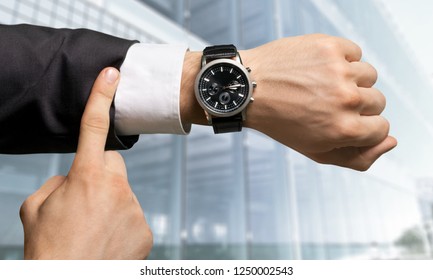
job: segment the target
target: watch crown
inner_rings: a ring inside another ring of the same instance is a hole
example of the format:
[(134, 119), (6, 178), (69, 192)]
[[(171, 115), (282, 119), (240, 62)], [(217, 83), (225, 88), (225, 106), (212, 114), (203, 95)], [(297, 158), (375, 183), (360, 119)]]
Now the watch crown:
[(254, 102), (255, 98), (254, 100), (254, 97), (251, 97), (250, 100), (250, 102)]
[(252, 82), (253, 88), (256, 88), (257, 87), (257, 83), (254, 81)]
[(246, 67), (246, 69), (249, 73), (250, 72), (252, 71), (250, 67)]

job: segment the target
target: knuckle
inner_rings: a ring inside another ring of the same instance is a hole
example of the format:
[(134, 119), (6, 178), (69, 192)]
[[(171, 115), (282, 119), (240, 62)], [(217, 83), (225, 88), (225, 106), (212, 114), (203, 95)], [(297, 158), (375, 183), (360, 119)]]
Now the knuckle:
[(351, 75), (351, 71), (349, 63), (346, 63), (348, 62), (342, 60), (338, 60), (337, 62), (331, 63), (328, 64), (328, 69), (329, 73), (335, 77), (337, 77), (336, 81), (347, 80)]
[(334, 84), (332, 88), (332, 92), (335, 96), (336, 100), (336, 104), (339, 105), (344, 108), (356, 108), (362, 104), (362, 97), (361, 93), (357, 87), (343, 82), (340, 82), (336, 81), (337, 84)]
[(146, 223), (144, 227), (143, 236), (143, 246), (144, 258), (145, 260), (148, 256), (153, 246), (154, 242), (154, 238), (153, 233), (148, 224)]
[(322, 54), (328, 56), (326, 57), (333, 56), (338, 56), (341, 54), (341, 50), (339, 42), (333, 37), (329, 36), (320, 37), (317, 41), (319, 45), (319, 49)]
[(122, 155), (119, 152), (110, 150), (111, 151), (105, 151), (104, 155), (107, 160), (121, 163), (125, 163), (124, 162)]
[(103, 179), (103, 170), (97, 166), (94, 165), (90, 163), (89, 164), (85, 164), (78, 166), (76, 166), (72, 175), (74, 175), (74, 179), (78, 179), (84, 181), (97, 182)]
[(385, 95), (383, 94), (379, 91), (378, 92), (378, 101), (380, 112), (384, 112), (383, 111), (386, 107), (387, 101)]
[(310, 158), (316, 162), (320, 164), (328, 164), (329, 162), (329, 161), (323, 154), (317, 153), (319, 154), (315, 154), (309, 155)]
[(95, 133), (103, 133), (105, 134), (109, 127), (109, 120), (108, 116), (85, 116), (81, 125), (81, 129), (84, 130), (91, 131)]
[(372, 78), (372, 80), (376, 81), (378, 78), (378, 72), (376, 68), (374, 66), (367, 62), (363, 62), (366, 63), (368, 65), (369, 69), (370, 75)]
[(377, 121), (377, 125), (372, 133), (376, 136), (375, 139), (376, 144), (378, 144), (382, 141), (388, 136), (390, 129), (390, 124), (388, 120), (382, 116), (379, 116)]
[(111, 187), (112, 193), (112, 195), (116, 197), (119, 201), (128, 200), (128, 202), (131, 198), (132, 196), (132, 191), (127, 180), (124, 176), (116, 174), (114, 174), (110, 176), (109, 183)]
[(31, 195), (24, 201), (20, 208), (19, 213), (21, 221), (25, 221), (28, 216), (32, 211), (32, 210), (34, 207), (34, 197), (35, 196)]
[(93, 92), (92, 94), (97, 96), (97, 97), (107, 101), (107, 102), (111, 102), (113, 98), (113, 91), (114, 90), (106, 88), (108, 89), (100, 89)]
[(344, 119), (346, 120), (341, 120), (335, 124), (335, 130), (336, 140), (345, 141), (355, 139), (359, 137), (360, 133), (359, 125), (355, 121)]
[(345, 38), (339, 37), (335, 38), (340, 42), (341, 46), (342, 52), (345, 53), (345, 59), (350, 58), (351, 61), (360, 61), (361, 58), (363, 54), (362, 48), (356, 43), (353, 41)]
[(377, 81), (378, 77), (378, 73), (376, 69), (370, 64), (366, 62), (363, 62), (361, 63), (365, 65), (364, 68), (366, 69), (362, 71), (365, 72), (365, 76), (362, 81), (364, 85), (364, 87), (372, 87)]
[(127, 179), (125, 176), (118, 174), (115, 174), (111, 175), (111, 182), (114, 187), (121, 190), (127, 194), (130, 195), (132, 191), (130, 187)]
[(359, 171), (364, 172), (368, 170), (371, 167), (372, 163), (372, 162), (363, 161), (359, 163), (358, 164), (355, 168), (358, 172)]
[(390, 124), (388, 120), (384, 118), (383, 117), (384, 126), (384, 130), (383, 128), (384, 133), (384, 137), (382, 138), (384, 138), (389, 134), (390, 128)]
[(352, 41), (349, 41), (352, 43), (354, 50), (359, 58), (361, 58), (363, 54), (363, 50), (362, 49), (359, 45)]
[(24, 221), (26, 217), (28, 211), (28, 207), (26, 203), (26, 201), (24, 201), (24, 202), (21, 206), (19, 212), (19, 216), (20, 214), (21, 221)]
[(358, 108), (361, 106), (362, 102), (362, 97), (360, 93), (357, 89), (351, 88), (346, 88), (342, 93), (341, 102), (344, 108), (349, 108), (351, 109)]
[(332, 36), (322, 33), (313, 33), (311, 34), (303, 35), (306, 36), (304, 37), (309, 39), (316, 44), (321, 45), (320, 43), (322, 40), (326, 40), (328, 38)]
[(146, 223), (144, 234), (146, 238), (147, 241), (148, 239), (148, 242), (152, 248), (153, 244), (153, 239), (154, 241), (153, 233), (149, 225)]
[(86, 165), (88, 166), (83, 166), (77, 167), (68, 175), (73, 183), (83, 189), (92, 190), (96, 187), (94, 186), (101, 184), (103, 181), (104, 176), (103, 175), (103, 171), (98, 168), (97, 168), (92, 165)]

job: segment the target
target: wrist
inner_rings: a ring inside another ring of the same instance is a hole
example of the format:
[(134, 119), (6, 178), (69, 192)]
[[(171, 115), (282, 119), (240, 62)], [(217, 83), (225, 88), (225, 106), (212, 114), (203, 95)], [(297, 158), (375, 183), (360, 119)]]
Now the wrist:
[[(185, 55), (182, 74), (180, 100), (180, 108), (181, 120), (184, 125), (196, 124), (205, 125), (209, 125), (203, 109), (199, 104), (194, 93), (194, 84), (201, 67), (202, 52), (194, 51), (195, 52), (187, 51)], [(244, 50), (239, 52), (245, 67), (249, 67), (253, 70), (251, 74), (254, 80), (257, 81), (258, 87), (254, 89), (253, 96), (255, 100), (248, 105), (246, 111), (247, 116), (243, 126), (246, 127), (256, 129), (259, 127), (259, 121), (266, 115), (261, 105), (264, 101), (262, 94), (260, 92), (260, 79), (259, 62), (253, 50)]]
[(243, 124), (244, 127), (250, 128), (258, 130), (259, 126), (261, 120), (265, 119), (266, 113), (262, 105), (263, 105), (265, 100), (261, 88), (263, 88), (263, 79), (261, 79), (261, 73), (258, 58), (253, 49), (248, 50), (243, 50), (239, 51), (244, 66), (251, 68), (251, 76), (253, 80), (257, 82), (257, 87), (254, 89), (253, 94), (254, 102), (250, 102), (246, 109), (246, 118)]
[(197, 124), (207, 124), (206, 117), (203, 110), (200, 106), (196, 99), (194, 92), (194, 84), (196, 77), (200, 70), (200, 66), (202, 54), (202, 52), (195, 52), (187, 51), (185, 55), (183, 67), (181, 83), (180, 104), (180, 110), (181, 120), (184, 125)]

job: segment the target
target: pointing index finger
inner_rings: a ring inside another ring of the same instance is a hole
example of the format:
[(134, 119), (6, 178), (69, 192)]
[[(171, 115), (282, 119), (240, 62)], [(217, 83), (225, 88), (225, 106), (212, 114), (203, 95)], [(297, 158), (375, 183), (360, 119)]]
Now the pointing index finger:
[(119, 79), (119, 73), (117, 69), (109, 67), (103, 70), (99, 75), (94, 84), (84, 111), (81, 122), (80, 133), (76, 157), (85, 160), (94, 160), (99, 158), (103, 160), (103, 155), (105, 148), (106, 140), (109, 129), (109, 124), (110, 120), (109, 113)]

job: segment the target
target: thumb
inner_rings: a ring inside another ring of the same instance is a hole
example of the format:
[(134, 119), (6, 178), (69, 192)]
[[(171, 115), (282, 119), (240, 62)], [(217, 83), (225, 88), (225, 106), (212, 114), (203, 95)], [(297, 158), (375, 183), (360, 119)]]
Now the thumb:
[(393, 149), (397, 145), (397, 141), (393, 136), (389, 136), (380, 143), (374, 146), (368, 147), (346, 147), (335, 149), (331, 151), (322, 153), (305, 153), (305, 155), (319, 163), (336, 165), (353, 169), (360, 171), (366, 171), (380, 156), (389, 151)]
[(65, 182), (66, 178), (65, 176), (54, 176), (45, 182), (43, 186), (34, 193), (27, 198), (22, 205), (20, 209), (20, 217), (23, 223), (28, 219), (34, 220), (36, 213), (37, 215), (38, 210), (48, 197)]
[(84, 112), (82, 117), (76, 159), (83, 162), (87, 162), (90, 160), (100, 159), (102, 161), (105, 148), (106, 140), (109, 129), (109, 123), (110, 121), (109, 112), (119, 80), (119, 71), (114, 68), (110, 67), (103, 70), (98, 77), (95, 82), (90, 95)]

